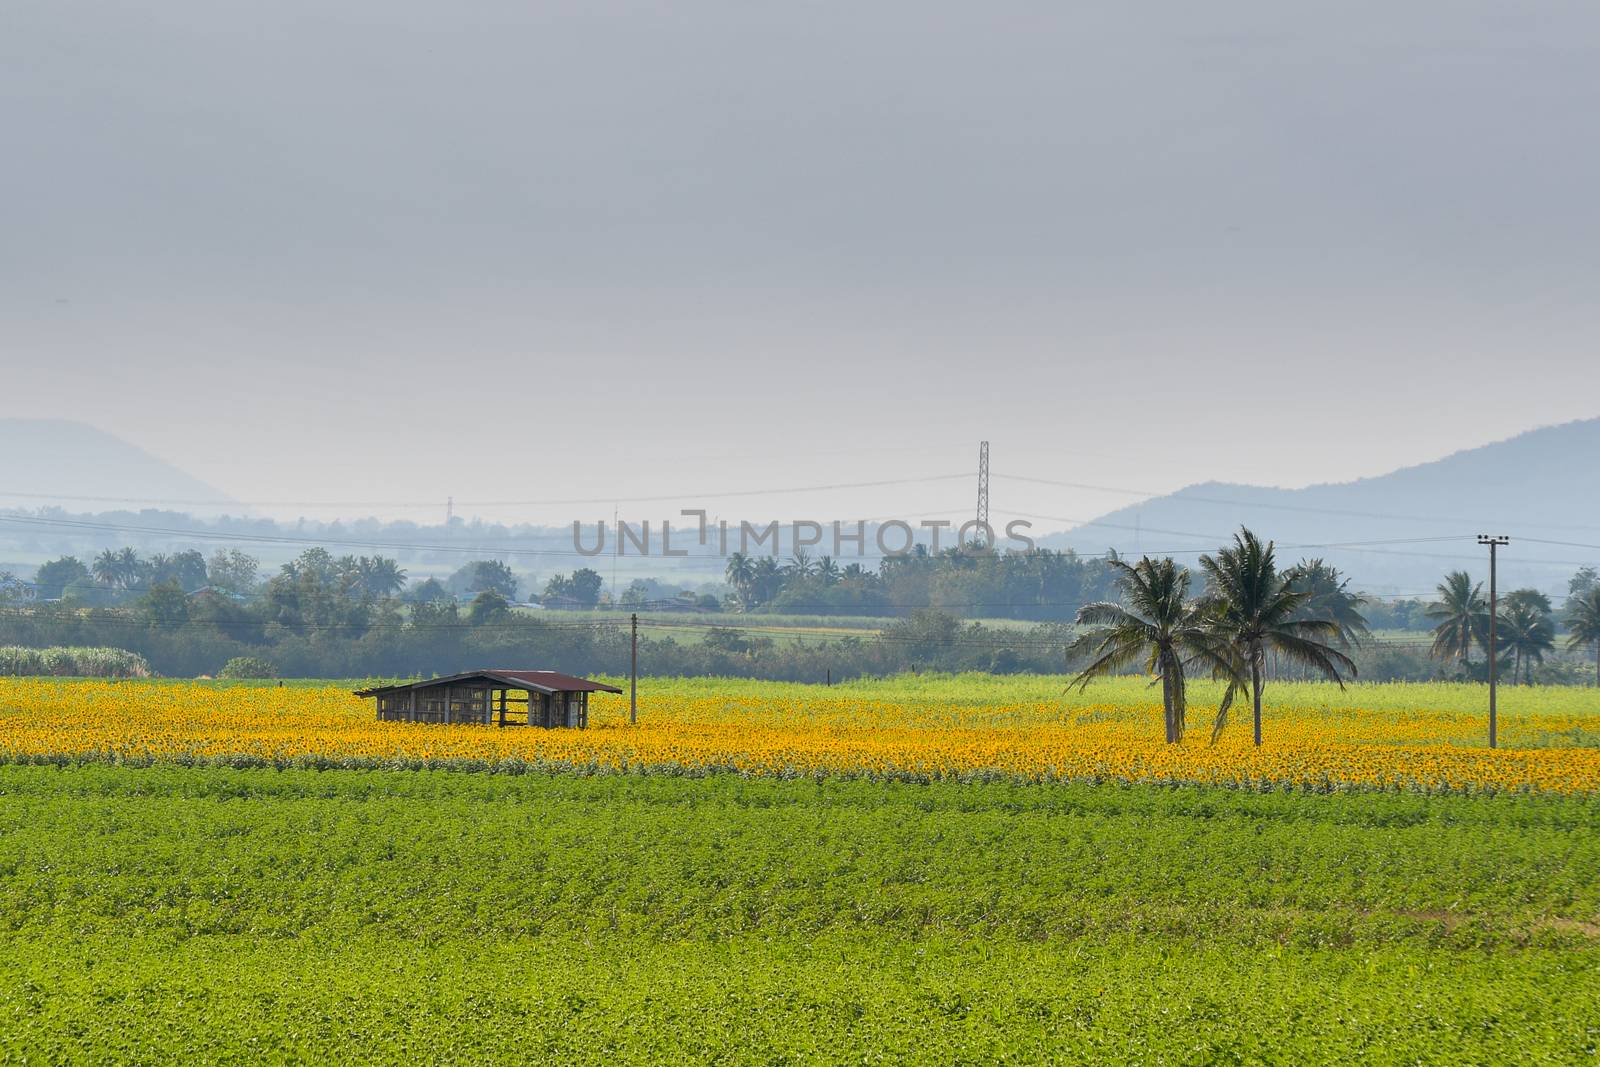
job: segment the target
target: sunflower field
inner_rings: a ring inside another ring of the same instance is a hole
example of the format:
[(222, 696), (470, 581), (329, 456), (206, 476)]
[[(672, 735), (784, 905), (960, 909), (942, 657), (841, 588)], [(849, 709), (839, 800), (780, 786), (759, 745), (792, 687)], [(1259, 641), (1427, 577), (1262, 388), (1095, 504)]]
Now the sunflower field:
[(641, 688), (638, 723), (628, 723), (626, 697), (596, 694), (587, 731), (380, 722), (348, 684), (260, 684), (0, 678), (0, 760), (16, 763), (83, 762), (329, 768), (464, 770), (862, 778), (905, 781), (976, 780), (1184, 783), (1270, 789), (1589, 794), (1600, 790), (1600, 696), (1588, 689), (1520, 688), (1503, 691), (1499, 749), (1487, 749), (1482, 686), (1281, 684), (1268, 687), (1264, 747), (1250, 745), (1247, 708), (1210, 744), (1217, 694), (1196, 685), (1186, 742), (1172, 747), (1161, 742), (1156, 694), (1139, 679), (1117, 679), (1068, 697), (1059, 680), (971, 676), (901, 677), (825, 687), (719, 679), (648, 680)]

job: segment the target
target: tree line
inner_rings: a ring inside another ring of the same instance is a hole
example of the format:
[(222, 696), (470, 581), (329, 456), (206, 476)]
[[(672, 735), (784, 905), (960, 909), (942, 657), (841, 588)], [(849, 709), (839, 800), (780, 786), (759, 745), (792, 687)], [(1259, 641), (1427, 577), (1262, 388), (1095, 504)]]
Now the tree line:
[[(46, 602), (0, 612), (0, 644), (118, 647), (141, 653), (162, 674), (214, 674), (232, 658), (268, 664), (279, 674), (313, 676), (406, 675), (530, 661), (572, 670), (621, 671), (628, 665), (626, 630), (575, 612), (531, 612), (518, 608), (519, 579), (503, 561), (472, 560), (447, 577), (413, 581), (392, 558), (335, 555), (315, 547), (266, 575), (256, 559), (237, 549), (141, 557), (130, 550), (108, 551), (85, 563), (67, 556), (40, 566), (34, 582)], [(1063, 671), (1068, 647), (1084, 656), (1083, 634), (1132, 623), (1112, 609), (1170, 629), (1168, 638), (1198, 670), (1215, 671), (1215, 658), (1195, 660), (1199, 603), (1215, 603), (1220, 576), (1202, 562), (1196, 576), (1169, 560), (1090, 559), (1053, 551), (979, 556), (921, 552), (885, 561), (878, 571), (799, 556), (787, 562), (731, 559), (727, 609), (693, 630), (645, 628), (640, 661), (657, 673), (738, 675), (814, 681), (904, 670)], [(1487, 669), (1487, 609), (1479, 582), (1451, 573), (1416, 614), (1432, 627), (1431, 655), (1370, 637), (1370, 619), (1387, 607), (1352, 590), (1349, 578), (1319, 560), (1307, 559), (1281, 570), (1254, 557), (1256, 593), (1277, 580), (1295, 602), (1287, 620), (1347, 659), (1327, 656), (1341, 677), (1483, 679)], [(1575, 575), (1564, 614), (1534, 590), (1514, 590), (1502, 599), (1496, 629), (1504, 678), (1574, 681), (1566, 661), (1544, 665), (1565, 623), (1567, 648), (1594, 650), (1600, 683), (1600, 585), (1592, 568)], [(841, 601), (812, 599), (831, 590), (893, 614), (874, 633), (824, 639), (762, 631), (761, 616), (777, 607), (818, 609)], [(1322, 667), (1263, 630), (1258, 653), (1245, 649), (1234, 695), (1256, 701), (1257, 687), (1247, 666), (1263, 663), (1261, 685), (1273, 678), (1328, 676)], [(1147, 670), (1171, 678), (1170, 729), (1181, 734), (1186, 707), (1170, 650), (1165, 661), (1118, 655), (1101, 672)], [(602, 603), (600, 575), (584, 569), (546, 584), (579, 602)], [(965, 621), (963, 613), (1003, 613), (1008, 595), (1013, 619), (1069, 610), (1065, 619), (1023, 626)], [(1270, 552), (1271, 545), (1247, 540), (1205, 558), (1220, 568), (1233, 551)], [(619, 603), (656, 597), (669, 587), (636, 580)]]

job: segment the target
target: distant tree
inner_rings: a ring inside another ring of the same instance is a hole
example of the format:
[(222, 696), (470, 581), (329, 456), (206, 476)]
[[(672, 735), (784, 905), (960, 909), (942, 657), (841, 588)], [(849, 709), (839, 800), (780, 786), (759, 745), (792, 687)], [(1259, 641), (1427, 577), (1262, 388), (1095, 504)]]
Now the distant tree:
[(1542, 615), (1550, 615), (1553, 609), (1549, 596), (1535, 589), (1529, 588), (1512, 590), (1503, 597), (1501, 605), (1507, 612), (1520, 608), (1528, 608)]
[(26, 598), (26, 584), (11, 571), (0, 571), (0, 604), (9, 604), (21, 601)]
[(1569, 632), (1567, 647), (1573, 651), (1592, 646), (1596, 656), (1596, 686), (1600, 688), (1600, 584), (1592, 584), (1571, 597), (1568, 602), (1565, 621)]
[(354, 569), (350, 558), (336, 559), (322, 549), (309, 549), (294, 560), (282, 566), (279, 573), (268, 582), (259, 608), (263, 623), (298, 634), (329, 632), (354, 639), (360, 637), (372, 622), (372, 605), (370, 599), (357, 597), (353, 591)]
[(772, 556), (764, 556), (755, 560), (752, 566), (752, 599), (756, 607), (768, 603), (783, 590), (786, 579), (785, 571)]
[(1532, 667), (1544, 661), (1544, 654), (1554, 648), (1554, 626), (1548, 614), (1539, 610), (1536, 603), (1528, 598), (1519, 598), (1499, 617), (1497, 639), (1504, 650), (1502, 654), (1513, 659), (1513, 681), (1521, 674), (1524, 684), (1532, 685)]
[(112, 604), (116, 597), (110, 586), (103, 584), (90, 577), (82, 577), (68, 583), (63, 592), (62, 600), (76, 606), (104, 607)]
[(1436, 621), (1431, 655), (1441, 660), (1459, 659), (1464, 669), (1469, 669), (1472, 646), (1487, 647), (1489, 611), (1483, 596), (1481, 583), (1474, 584), (1466, 571), (1453, 571), (1436, 587), (1440, 599), (1427, 610), (1428, 617)]
[(726, 580), (733, 588), (741, 609), (746, 610), (753, 606), (752, 595), (755, 578), (754, 564), (750, 556), (742, 552), (734, 552), (729, 556), (725, 571)]
[(89, 577), (90, 573), (85, 564), (73, 556), (64, 556), (40, 565), (37, 569), (34, 580), (38, 597), (47, 600), (57, 600), (64, 596), (66, 587), (73, 582)]
[(1586, 566), (1579, 569), (1569, 581), (1568, 591), (1570, 595), (1581, 595), (1596, 587), (1600, 587), (1600, 573), (1594, 566)]
[(446, 592), (443, 599), (435, 599), (418, 601), (413, 604), (410, 614), (410, 626), (413, 631), (437, 631), (448, 630), (458, 625), (461, 621), (457, 601)]
[(961, 626), (959, 619), (947, 613), (929, 609), (918, 609), (908, 618), (895, 621), (882, 630), (882, 639), (897, 645), (913, 664), (932, 662), (952, 649), (959, 638)]
[(280, 566), (281, 574), (290, 578), (297, 578), (303, 575), (309, 575), (320, 585), (335, 585), (338, 575), (338, 563), (325, 548), (315, 547), (306, 550), (293, 560)]
[(380, 556), (367, 557), (362, 555), (357, 562), (358, 583), (362, 592), (369, 596), (380, 599), (391, 597), (403, 589), (406, 583), (406, 571), (399, 566), (396, 560)]
[(1285, 581), (1291, 590), (1307, 594), (1307, 598), (1296, 616), (1301, 619), (1324, 619), (1334, 622), (1338, 629), (1338, 644), (1346, 650), (1370, 636), (1367, 620), (1361, 610), (1368, 598), (1349, 590), (1350, 580), (1320, 558), (1303, 560), (1284, 572)]
[(138, 608), (151, 626), (161, 629), (176, 629), (189, 621), (188, 598), (179, 584), (171, 579), (152, 586), (139, 601)]
[(115, 551), (108, 549), (97, 555), (91, 567), (91, 574), (105, 586), (125, 590), (131, 590), (139, 585), (146, 572), (146, 565), (132, 548), (125, 547)]
[(824, 555), (818, 560), (816, 568), (816, 576), (824, 587), (830, 587), (836, 584), (841, 580), (842, 574), (840, 567), (832, 556)]
[[(1355, 664), (1330, 643), (1340, 640), (1340, 626), (1331, 620), (1299, 617), (1311, 594), (1294, 590), (1276, 568), (1273, 542), (1262, 543), (1249, 529), (1243, 527), (1231, 546), (1200, 558), (1200, 565), (1209, 583), (1203, 607), (1211, 633), (1231, 647), (1236, 656), (1228, 664), (1234, 685), (1248, 684), (1253, 706), (1254, 744), (1262, 744), (1261, 711), (1268, 649), (1289, 663), (1304, 665), (1343, 686), (1345, 676), (1355, 676)], [(1229, 701), (1223, 701), (1213, 733), (1214, 738), (1225, 724)], [(1226, 661), (1216, 660), (1219, 671)]]
[(104, 549), (95, 558), (92, 565), (92, 573), (95, 579), (103, 585), (109, 587), (116, 586), (120, 572), (117, 553), (110, 549)]
[(792, 579), (805, 579), (813, 576), (816, 571), (817, 563), (803, 550), (797, 548), (785, 570), (786, 577)]
[(411, 588), (406, 599), (417, 604), (425, 604), (449, 602), (454, 602), (454, 599), (445, 586), (436, 579), (431, 577)]
[(485, 589), (477, 594), (470, 604), (467, 621), (473, 627), (503, 623), (511, 617), (510, 605), (505, 596), (495, 589)]
[(206, 571), (205, 558), (193, 549), (183, 552), (177, 552), (166, 559), (166, 573), (161, 577), (168, 577), (184, 587), (184, 592), (193, 592), (206, 584)]
[(486, 591), (498, 592), (505, 600), (514, 600), (519, 582), (507, 564), (496, 560), (482, 560), (472, 564), (471, 576), (467, 591), (474, 594)]
[(708, 649), (734, 654), (744, 654), (750, 650), (750, 644), (737, 627), (711, 626), (702, 637), (702, 646)]
[(1204, 616), (1189, 600), (1190, 572), (1170, 559), (1154, 560), (1146, 556), (1133, 566), (1117, 561), (1121, 603), (1099, 602), (1083, 606), (1077, 613), (1077, 625), (1092, 628), (1074, 643), (1073, 651), (1093, 658), (1073, 679), (1071, 686), (1084, 690), (1093, 679), (1116, 673), (1135, 665), (1161, 680), (1166, 743), (1180, 743), (1186, 726), (1186, 661), (1199, 655), (1211, 663), (1217, 645)]
[(278, 671), (274, 664), (263, 658), (252, 656), (237, 656), (229, 659), (218, 672), (217, 677), (224, 679), (238, 679), (245, 680), (274, 679), (278, 677)]
[(603, 579), (599, 573), (589, 568), (582, 568), (573, 573), (570, 586), (572, 595), (581, 603), (592, 606), (598, 604), (603, 586)]
[(115, 559), (116, 573), (115, 584), (124, 589), (132, 589), (138, 584), (141, 577), (142, 565), (137, 553), (130, 547), (124, 547), (116, 553)]
[(569, 577), (563, 574), (557, 574), (547, 583), (544, 596), (548, 598), (569, 597), (585, 607), (592, 607), (598, 604), (601, 590), (603, 586), (603, 578), (595, 570), (583, 568), (576, 571)]
[(208, 583), (220, 589), (237, 594), (249, 593), (256, 587), (260, 567), (259, 560), (237, 549), (217, 549), (206, 563), (206, 575)]

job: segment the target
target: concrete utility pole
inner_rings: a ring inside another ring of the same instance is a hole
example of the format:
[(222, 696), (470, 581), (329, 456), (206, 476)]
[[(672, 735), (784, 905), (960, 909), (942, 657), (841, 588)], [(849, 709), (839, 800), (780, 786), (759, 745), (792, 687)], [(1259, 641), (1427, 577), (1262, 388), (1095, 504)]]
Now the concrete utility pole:
[(630, 724), (636, 724), (637, 720), (637, 653), (638, 619), (637, 613), (632, 613), (631, 618), (631, 645), (630, 668)]
[(1498, 659), (1497, 634), (1497, 548), (1509, 544), (1509, 538), (1503, 535), (1478, 535), (1478, 544), (1489, 547), (1490, 573), (1489, 581), (1490, 589), (1488, 637), (1489, 679), (1489, 748), (1497, 748), (1497, 681)]

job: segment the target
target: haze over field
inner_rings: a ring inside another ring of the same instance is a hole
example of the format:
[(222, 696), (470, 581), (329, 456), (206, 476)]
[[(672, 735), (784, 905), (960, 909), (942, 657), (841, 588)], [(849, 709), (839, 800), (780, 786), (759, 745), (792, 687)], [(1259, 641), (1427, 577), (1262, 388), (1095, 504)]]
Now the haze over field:
[[(1600, 146), (1591, 131), (1600, 96), (1593, 4), (1462, 2), (1083, 6), (917, 4), (769, 6), (342, 2), (255, 7), (177, 0), (151, 9), (101, 3), (19, 6), (0, 37), (0, 119), (9, 134), (0, 176), (4, 415), (81, 418), (246, 501), (402, 501), (410, 517), (435, 517), (444, 500), (618, 498), (935, 475), (971, 469), (974, 441), (994, 441), (997, 470), (1160, 492), (1203, 481), (1292, 486), (1367, 477), (1596, 411)], [(813, 514), (931, 514), (948, 499), (925, 483), (796, 498)], [(1007, 507), (1092, 518), (1128, 497), (1034, 484), (1007, 493)], [(505, 517), (565, 521), (557, 508)]]
[[(1001, 549), (1022, 549), (1024, 536), (1049, 549), (1071, 548), (1082, 554), (1170, 554), (1189, 565), (1242, 525), (1268, 532), (1289, 554), (1319, 556), (1344, 570), (1367, 592), (1416, 595), (1430, 590), (1443, 570), (1483, 563), (1474, 535), (1481, 531), (1515, 532), (1516, 547), (1504, 558), (1508, 580), (1563, 594), (1570, 575), (1600, 551), (1600, 496), (1589, 458), (1600, 456), (1600, 418), (1532, 431), (1438, 460), (1355, 481), (1289, 490), (1209, 482), (1159, 496), (1128, 489), (1097, 490), (1132, 502), (1094, 517), (1036, 513), (1016, 504), (1039, 492), (1040, 483), (997, 471), (992, 479), (993, 515)], [(7, 469), (0, 505), (14, 512), (0, 521), (0, 561), (72, 553), (88, 556), (129, 542), (153, 551), (209, 545), (232, 531), (270, 559), (296, 555), (309, 537), (360, 549), (420, 545), (423, 552), (406, 554), (413, 565), (425, 557), (448, 572), (473, 545), (536, 573), (592, 562), (574, 548), (599, 546), (597, 504), (565, 504), (566, 514), (583, 525), (577, 544), (568, 523), (537, 524), (517, 519), (540, 509), (523, 505), (482, 510), (463, 500), (457, 516), (472, 522), (446, 528), (437, 502), (399, 510), (400, 523), (374, 517), (396, 510), (377, 500), (340, 505), (334, 522), (305, 522), (296, 517), (320, 510), (292, 501), (242, 503), (132, 446), (85, 425), (62, 421), (0, 419), (0, 454), (32, 457)], [(618, 561), (625, 579), (643, 574), (693, 581), (721, 578), (728, 552), (681, 537), (694, 521), (679, 518), (674, 499), (621, 501), (621, 514), (635, 529), (648, 520), (657, 532), (651, 557)], [(776, 553), (785, 558), (795, 550), (793, 521), (802, 514), (814, 514), (824, 537), (811, 551), (829, 554), (832, 519), (849, 531), (861, 513), (805, 513), (796, 501), (831, 495), (774, 490), (707, 497), (697, 503), (720, 509), (733, 529), (729, 550), (739, 551), (740, 523), (781, 522)], [(921, 490), (946, 506), (900, 517), (928, 544), (933, 533), (920, 523), (970, 520), (974, 475), (957, 474), (921, 482)], [(667, 558), (659, 537), (663, 517), (675, 521), (686, 558)], [(854, 553), (874, 566), (882, 555), (871, 531)], [(1045, 490), (1070, 491), (1080, 487), (1057, 480)], [(1012, 519), (1022, 519), (1015, 539), (1005, 536)]]

